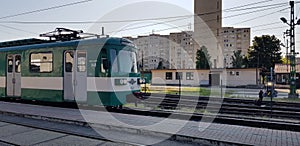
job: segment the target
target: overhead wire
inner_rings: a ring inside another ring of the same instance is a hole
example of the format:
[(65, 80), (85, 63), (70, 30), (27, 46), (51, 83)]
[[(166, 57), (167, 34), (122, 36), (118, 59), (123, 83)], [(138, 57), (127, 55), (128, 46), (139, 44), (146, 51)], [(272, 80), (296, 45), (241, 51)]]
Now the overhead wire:
[[(180, 25), (182, 26), (177, 26), (169, 28), (157, 30), (154, 32), (158, 32), (174, 29), (188, 26), (186, 25)], [(259, 30), (256, 30), (256, 32), (266, 30), (280, 29), (278, 27), (274, 27), (272, 28), (263, 29)], [(259, 25), (253, 27), (265, 26), (273, 24), (276, 24), (274, 23), (270, 23), (261, 25)], [(213, 31), (217, 31), (215, 30), (208, 30), (204, 32), (201, 33), (204, 33)], [(210, 39), (214, 37), (214, 36), (210, 37), (205, 37), (205, 39)], [(146, 33), (142, 33), (145, 34), (149, 34), (152, 32), (148, 32)], [(276, 11), (272, 13), (272, 14), (276, 12), (280, 12), (282, 9), (280, 11)], [(287, 9), (289, 8), (284, 8)], [(284, 27), (279, 27), (282, 28)], [(196, 22), (195, 24), (197, 24)]]
[[(267, 7), (280, 6), (284, 4), (287, 4), (285, 3), (276, 3), (276, 4), (261, 6), (250, 7), (239, 9), (230, 10), (230, 12), (239, 11), (247, 10), (251, 9), (255, 9)], [(226, 10), (225, 11), (226, 13)]]
[(2, 27), (9, 28), (10, 29), (19, 31), (31, 34), (38, 35), (40, 34), (33, 32), (21, 29), (10, 26), (5, 25), (1, 24), (0, 25)]
[(259, 4), (269, 2), (273, 0), (264, 0), (266, 1), (255, 2), (247, 4), (241, 6), (237, 6), (223, 10), (223, 11), (230, 10), (235, 10), (233, 9), (244, 7), (251, 6)]
[[(263, 9), (259, 11), (254, 11), (250, 12), (237, 14), (224, 17), (221, 19), (226, 19), (239, 16), (247, 14), (249, 14), (257, 12), (269, 10), (270, 9)], [(189, 24), (187, 25), (185, 25), (177, 26), (169, 28), (170, 31), (172, 29), (183, 27), (187, 27), (186, 26), (191, 25)], [(205, 23), (208, 22), (218, 20), (215, 18), (213, 19), (207, 20), (206, 22), (194, 23), (194, 25), (197, 24)], [(278, 10), (280, 11), (276, 10), (274, 13), (274, 11), (270, 14), (267, 15), (275, 14), (275, 12), (279, 12), (282, 11), (283, 9)], [(168, 30), (169, 29), (161, 29), (163, 30), (159, 30), (157, 31), (156, 29), (156, 32), (164, 31)], [(258, 19), (258, 17), (254, 18), (257, 19)], [(147, 32), (148, 35), (150, 32)], [(286, 9), (288, 8), (283, 8)]]
[[(233, 24), (231, 25), (243, 24), (243, 23), (251, 21), (256, 19), (261, 18), (274, 14), (274, 12), (270, 12), (272, 13), (269, 13), (262, 15), (256, 17), (241, 21), (241, 22)], [(283, 8), (285, 9), (282, 9), (276, 12), (279, 12), (287, 9), (288, 8)]]
[[(11, 18), (19, 16), (31, 14), (41, 12), (59, 8), (71, 6), (84, 3), (89, 2), (94, 0), (83, 0), (81, 1), (76, 2), (60, 5), (47, 8), (41, 9), (25, 12), (20, 13), (11, 15), (4, 16), (0, 17), (0, 19), (4, 19)], [(36, 33), (25, 30), (17, 28), (14, 27), (1, 24), (0, 26), (3, 27), (19, 31), (28, 33), (32, 34), (36, 34), (34, 35), (38, 34)]]
[(286, 28), (288, 26), (282, 26), (278, 27), (274, 27), (261, 29), (255, 30), (252, 31), (255, 32), (267, 30), (272, 30), (277, 29)]
[(47, 8), (40, 9), (26, 12), (21, 13), (17, 14), (16, 14), (5, 16), (0, 17), (0, 19), (5, 19), (19, 16), (31, 14), (41, 12), (50, 10), (54, 9), (58, 9), (59, 8), (71, 6), (79, 4), (86, 3), (94, 0), (83, 0), (81, 1), (76, 2), (60, 5)]
[[(183, 18), (188, 17), (192, 17), (196, 15), (183, 15), (181, 16), (164, 17), (154, 18), (137, 19), (123, 20), (104, 21), (0, 21), (0, 23), (9, 23), (28, 24), (82, 24), (99, 23), (114, 23), (131, 22), (135, 22), (153, 20), (158, 20), (173, 19), (183, 17)], [(271, 1), (273, 0), (265, 0), (267, 1), (251, 3), (251, 4), (242, 5), (238, 7), (229, 8), (224, 10), (221, 10), (224, 12), (235, 11), (234, 8), (239, 8), (257, 4)], [(214, 14), (219, 12), (221, 11), (212, 11), (214, 12), (208, 12), (199, 14), (196, 16), (200, 16)], [(256, 8), (258, 8), (271, 7), (281, 5), (285, 3), (277, 3), (277, 4), (262, 6)], [(243, 10), (252, 10), (255, 8), (251, 7), (250, 8), (246, 8)]]
[[(47, 24), (52, 23), (62, 23), (71, 24), (93, 23), (108, 23), (127, 22), (138, 21), (157, 20), (162, 20), (168, 19), (179, 18), (188, 19), (185, 17), (191, 17), (195, 15), (185, 15), (183, 16), (176, 16), (172, 17), (156, 18), (143, 19), (133, 20), (128, 20), (106, 21), (102, 21), (98, 22), (92, 21), (88, 21), (68, 22), (30, 22), (12, 21), (9, 23), (20, 23), (27, 24), (31, 23), (32, 24), (43, 23)], [(48, 10), (55, 9), (63, 7), (91, 1), (93, 0), (84, 0), (78, 2), (66, 4), (64, 5), (51, 7), (49, 8), (42, 9), (26, 12), (20, 13), (18, 14), (1, 17), (0, 18), (1, 19), (14, 17), (24, 15), (40, 12)], [(245, 5), (239, 6), (234, 7), (223, 10), (225, 12), (235, 11), (244, 7), (251, 6), (255, 5), (272, 1), (273, 0), (266, 0), (266, 1), (250, 3)], [(269, 7), (275, 8), (273, 7), (276, 6), (284, 4), (285, 3), (278, 3), (276, 4), (261, 6), (246, 8), (242, 9), (245, 10), (256, 9), (260, 8)], [(222, 18), (223, 19), (239, 16), (247, 14), (254, 13), (254, 12), (248, 12), (244, 13), (235, 15), (232, 15), (228, 17)], [(211, 12), (200, 14), (197, 16), (213, 14), (221, 11), (214, 11), (216, 12)], [(255, 11), (256, 12), (268, 10), (269, 9), (265, 9), (261, 10)], [(143, 28), (142, 26), (138, 27), (136, 27), (133, 29)], [(155, 24), (156, 25), (163, 23), (164, 22), (159, 22), (161, 23)], [(152, 25), (148, 25), (144, 27), (152, 26), (154, 26)], [(1, 21), (0, 23), (4, 23), (6, 22)], [(214, 20), (210, 20), (212, 21), (216, 20), (215, 18)], [(21, 30), (19, 29), (14, 29), (17, 30)], [(171, 20), (169, 21), (173, 21), (175, 20)], [(25, 31), (23, 30), (22, 30), (23, 32)], [(129, 30), (131, 29), (126, 29)]]

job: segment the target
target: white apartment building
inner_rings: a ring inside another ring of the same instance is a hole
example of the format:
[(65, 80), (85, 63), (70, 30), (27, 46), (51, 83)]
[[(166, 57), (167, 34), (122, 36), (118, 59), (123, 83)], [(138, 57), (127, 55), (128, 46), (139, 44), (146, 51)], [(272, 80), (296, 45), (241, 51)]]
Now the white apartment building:
[(191, 31), (184, 31), (186, 32), (172, 33), (171, 33), (169, 37), (170, 41), (170, 57), (169, 55), (171, 65), (169, 69), (195, 69), (196, 65), (195, 66), (196, 58), (196, 53), (197, 51), (195, 45), (196, 44), (193, 38), (193, 32)]
[(138, 54), (138, 62), (141, 66), (143, 63), (143, 69), (147, 71), (148, 70), (152, 70), (158, 68), (160, 62), (162, 62), (163, 69), (195, 69), (196, 55), (196, 50), (194, 46), (194, 42), (192, 38), (194, 33), (191, 31), (184, 31), (186, 32), (171, 33), (170, 35), (166, 35), (152, 34), (148, 36), (138, 36), (137, 38), (125, 37), (131, 40), (136, 44), (139, 49)]
[(250, 28), (239, 28), (227, 27), (223, 27), (222, 29), (222, 33), (220, 39), (221, 45), (223, 49), (224, 55), (224, 64), (226, 68), (232, 68), (232, 57), (234, 54), (234, 52), (241, 51), (241, 55), (246, 55), (250, 46)]
[(148, 70), (157, 69), (159, 62), (162, 62), (163, 68), (169, 68), (170, 64), (169, 63), (169, 44), (169, 36), (167, 35), (152, 34), (148, 36), (139, 36), (138, 38), (130, 39), (136, 44), (139, 49), (138, 54), (138, 63), (143, 66), (143, 70)]

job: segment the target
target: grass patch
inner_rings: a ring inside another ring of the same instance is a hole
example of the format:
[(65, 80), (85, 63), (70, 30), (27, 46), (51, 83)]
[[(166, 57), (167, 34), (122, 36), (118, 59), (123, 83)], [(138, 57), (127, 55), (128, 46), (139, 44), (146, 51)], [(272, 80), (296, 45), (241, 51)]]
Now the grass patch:
[[(296, 103), (300, 103), (300, 99), (298, 98), (299, 99), (285, 98), (275, 98), (277, 97), (273, 98), (273, 101), (278, 102), (287, 102)], [(270, 98), (264, 98), (264, 100), (270, 100)]]
[(217, 95), (215, 96), (221, 95), (218, 92), (212, 91), (209, 89), (202, 88), (196, 87), (180, 87), (182, 88), (176, 87), (157, 87), (148, 85), (147, 84), (146, 89), (144, 85), (141, 85), (142, 92), (145, 92), (145, 88), (147, 93), (156, 93), (165, 94), (178, 95), (180, 93), (179, 88), (181, 91), (181, 95), (196, 96), (206, 96)]

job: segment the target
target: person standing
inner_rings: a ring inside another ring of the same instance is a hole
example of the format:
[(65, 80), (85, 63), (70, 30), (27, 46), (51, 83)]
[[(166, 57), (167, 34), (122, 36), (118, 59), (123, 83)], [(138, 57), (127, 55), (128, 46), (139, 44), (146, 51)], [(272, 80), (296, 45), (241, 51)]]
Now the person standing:
[(262, 104), (263, 96), (263, 91), (261, 89), (259, 93), (259, 98), (257, 102), (258, 105), (261, 105)]

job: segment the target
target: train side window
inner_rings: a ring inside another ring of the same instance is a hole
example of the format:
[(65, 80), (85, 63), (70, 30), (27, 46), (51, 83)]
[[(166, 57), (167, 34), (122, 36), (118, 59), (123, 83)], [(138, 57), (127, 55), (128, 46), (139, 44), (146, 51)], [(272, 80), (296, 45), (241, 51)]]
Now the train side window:
[(7, 71), (8, 73), (12, 73), (13, 71), (13, 56), (8, 56), (7, 59)]
[(73, 72), (74, 58), (74, 53), (72, 52), (66, 52), (65, 55), (65, 72)]
[(53, 71), (53, 53), (51, 52), (46, 52), (44, 53), (31, 53), (30, 56), (30, 72), (37, 73), (49, 73)]
[(15, 71), (16, 73), (20, 73), (21, 71), (21, 56), (20, 55), (16, 55), (15, 58)]
[(86, 52), (78, 52), (77, 55), (77, 71), (80, 72), (86, 72)]

